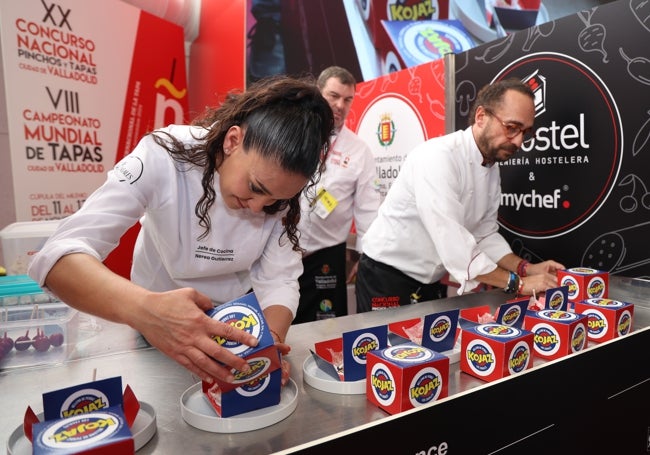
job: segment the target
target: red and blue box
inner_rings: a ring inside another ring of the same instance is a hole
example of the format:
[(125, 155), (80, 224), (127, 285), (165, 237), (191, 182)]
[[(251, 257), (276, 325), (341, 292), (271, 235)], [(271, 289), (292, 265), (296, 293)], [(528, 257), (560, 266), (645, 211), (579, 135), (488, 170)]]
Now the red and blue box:
[(588, 344), (587, 325), (587, 316), (567, 311), (544, 309), (537, 311), (528, 311), (524, 321), (524, 328), (533, 333), (535, 355), (546, 360), (553, 360), (583, 350)]
[(517, 374), (533, 367), (533, 333), (513, 326), (496, 323), (486, 323), (488, 324), (465, 325), (462, 330), (461, 339), (460, 365), (461, 371), (488, 382), (505, 377)]
[(633, 318), (634, 314), (634, 305), (630, 303), (606, 298), (594, 298), (575, 302), (575, 312), (588, 316), (587, 330), (589, 341), (602, 342), (626, 335), (632, 331)]
[(381, 21), (413, 21), (445, 19), (449, 19), (449, 0), (359, 0), (355, 1), (363, 19), (370, 38), (375, 48), (383, 51), (389, 44), (389, 39), (383, 26)]
[(383, 73), (387, 73), (427, 63), (441, 58), (448, 54), (455, 54), (470, 50), (477, 44), (459, 20), (448, 19), (444, 20), (392, 21), (381, 21), (389, 38), (385, 46), (380, 49), (384, 64)]
[(424, 318), (415, 318), (394, 322), (388, 324), (388, 335), (389, 343), (394, 346), (400, 344), (408, 342), (412, 342), (448, 356), (452, 364), (458, 361), (458, 349), (454, 349), (460, 332), (458, 327), (459, 313), (458, 309), (438, 312), (425, 315)]
[(387, 325), (381, 325), (345, 332), (340, 337), (315, 343), (314, 350), (310, 350), (318, 368), (334, 379), (342, 381), (357, 381), (366, 379), (367, 356), (372, 351), (387, 347)]
[(246, 360), (251, 369), (247, 374), (232, 368), (235, 379), (232, 383), (219, 380), (212, 384), (202, 381), (202, 392), (220, 417), (227, 417), (278, 404), (281, 397), (281, 357), (254, 293), (249, 293), (206, 312), (211, 318), (230, 325), (254, 335), (258, 340), (257, 346), (253, 347), (217, 336), (213, 339), (224, 348)]
[(558, 282), (559, 286), (568, 286), (568, 295), (569, 301), (574, 302), (592, 298), (607, 298), (609, 287), (609, 273), (607, 272), (585, 267), (576, 267), (557, 271)]
[(115, 377), (77, 385), (43, 394), (43, 421), (41, 421), (31, 408), (27, 409), (24, 420), (25, 436), (32, 441), (33, 454), (51, 454), (64, 453), (87, 454), (122, 453), (135, 453), (135, 443), (130, 429), (136, 418), (141, 405), (128, 385), (123, 394), (121, 377)]
[(408, 342), (378, 350), (374, 350), (368, 353), (367, 360), (367, 366), (366, 395), (368, 400), (390, 414), (395, 414), (410, 409), (431, 403), (437, 400), (448, 396), (449, 357), (412, 342)]

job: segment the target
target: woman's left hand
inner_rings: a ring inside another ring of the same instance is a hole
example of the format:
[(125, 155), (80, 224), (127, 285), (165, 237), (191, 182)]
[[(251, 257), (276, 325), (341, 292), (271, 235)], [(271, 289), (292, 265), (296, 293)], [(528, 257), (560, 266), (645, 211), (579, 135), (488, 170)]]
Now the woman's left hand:
[(289, 362), (283, 358), (288, 354), (291, 350), (290, 346), (285, 343), (281, 343), (276, 341), (275, 346), (279, 349), (281, 356), (281, 364), (282, 372), (281, 385), (284, 386), (288, 383), (290, 376), (290, 372), (291, 368)]

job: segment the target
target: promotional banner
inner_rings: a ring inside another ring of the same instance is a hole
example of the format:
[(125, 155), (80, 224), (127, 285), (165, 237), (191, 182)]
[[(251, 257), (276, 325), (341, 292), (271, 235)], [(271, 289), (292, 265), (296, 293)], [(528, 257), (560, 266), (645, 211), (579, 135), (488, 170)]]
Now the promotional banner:
[(566, 267), (582, 266), (637, 277), (650, 277), (650, 251), (647, 247), (650, 228), (650, 49), (647, 45), (650, 34), (650, 3), (639, 0), (625, 0), (607, 4), (515, 33), (456, 56), (456, 129), (467, 126), (468, 108), (480, 87), (493, 81), (515, 77), (527, 82), (534, 90), (536, 103), (535, 136), (533, 141), (508, 161), (501, 164), (502, 196), (499, 220), (502, 232), (518, 255), (536, 262), (550, 258), (562, 261)]
[(410, 150), (425, 140), (445, 133), (445, 58), (395, 72), (358, 84), (356, 94), (347, 121), (348, 126), (367, 142), (374, 154), (381, 195), (383, 199), (399, 172), (403, 161)]
[(88, 195), (104, 181), (106, 174), (120, 158), (130, 151), (142, 134), (166, 123), (184, 123), (187, 110), (183, 38), (182, 28), (120, 1), (87, 2), (82, 0), (61, 0), (55, 3), (38, 0), (0, 2), (0, 25), (12, 172), (17, 221), (33, 221), (64, 218), (78, 210)]

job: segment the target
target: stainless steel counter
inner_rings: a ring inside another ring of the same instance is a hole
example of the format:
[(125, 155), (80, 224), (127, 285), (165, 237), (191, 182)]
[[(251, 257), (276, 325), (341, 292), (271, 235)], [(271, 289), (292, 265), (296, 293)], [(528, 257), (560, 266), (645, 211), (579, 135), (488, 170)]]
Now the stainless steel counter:
[[(57, 366), (0, 371), (0, 388), (2, 395), (2, 413), (0, 417), (0, 440), (5, 448), (10, 434), (21, 424), (27, 405), (37, 412), (42, 411), (41, 393), (90, 381), (95, 370), (98, 378), (121, 376), (124, 383), (130, 385), (140, 400), (151, 404), (156, 411), (157, 433), (138, 453), (175, 454), (181, 453), (232, 454), (258, 454), (282, 451), (356, 427), (383, 421), (391, 416), (367, 401), (365, 395), (337, 395), (318, 390), (303, 382), (302, 366), (315, 342), (334, 338), (346, 331), (422, 316), (436, 311), (488, 304), (493, 309), (505, 302), (507, 296), (498, 290), (418, 304), (387, 311), (360, 314), (292, 326), (287, 340), (293, 350), (287, 357), (292, 367), (291, 376), (298, 386), (298, 403), (295, 411), (287, 418), (271, 426), (250, 432), (227, 434), (205, 432), (188, 425), (181, 416), (180, 398), (184, 391), (198, 382), (190, 373), (154, 349), (147, 347), (139, 335), (127, 328), (98, 320), (96, 334), (78, 354), (78, 359)], [(650, 281), (629, 279), (611, 276), (610, 298), (635, 303), (633, 332), (650, 326)], [(449, 381), (449, 399), (460, 392), (469, 391), (487, 383), (460, 372), (458, 364), (451, 364)], [(598, 345), (591, 342), (588, 349), (598, 349)], [(536, 360), (535, 367), (544, 361)]]

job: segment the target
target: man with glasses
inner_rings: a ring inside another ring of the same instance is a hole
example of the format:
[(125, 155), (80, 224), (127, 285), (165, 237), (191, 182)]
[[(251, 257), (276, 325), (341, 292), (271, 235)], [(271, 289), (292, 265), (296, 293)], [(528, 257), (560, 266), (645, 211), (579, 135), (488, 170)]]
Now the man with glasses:
[(459, 285), (458, 294), (469, 292), (482, 284), (503, 288), (505, 292), (530, 295), (557, 286), (556, 271), (565, 267), (553, 259), (533, 264), (514, 254), (506, 241), (498, 232), (497, 217), (501, 194), (499, 167), (493, 164), (508, 160), (517, 152), (525, 141), (532, 138), (535, 114), (534, 96), (529, 86), (516, 79), (508, 79), (485, 86), (479, 92), (469, 116), (469, 125), (466, 129), (426, 141), (410, 152), (379, 210), (378, 215), (364, 237), (364, 249), (359, 264), (355, 289), (358, 312), (389, 308), (443, 297), (447, 295), (439, 280), (448, 272)]

